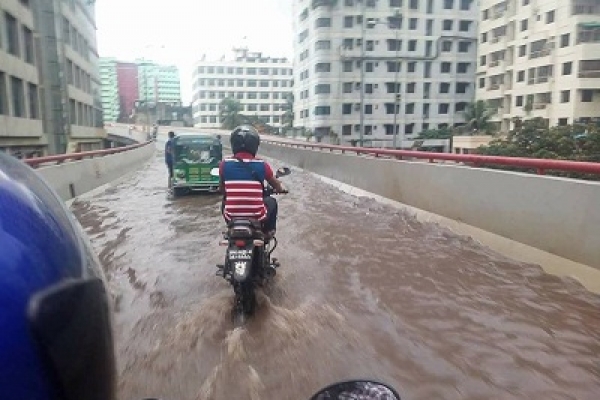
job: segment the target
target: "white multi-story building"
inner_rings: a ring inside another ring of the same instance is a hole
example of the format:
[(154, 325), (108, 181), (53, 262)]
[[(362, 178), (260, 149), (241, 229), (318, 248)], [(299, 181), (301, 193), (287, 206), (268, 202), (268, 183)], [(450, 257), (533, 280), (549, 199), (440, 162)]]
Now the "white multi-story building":
[(292, 81), (293, 75), (291, 63), (285, 58), (274, 58), (265, 56), (258, 52), (249, 52), (247, 48), (236, 49), (233, 60), (209, 61), (201, 61), (196, 64), (193, 74), (193, 101), (192, 106), (195, 126), (205, 128), (218, 128), (222, 126), (219, 115), (219, 106), (223, 99), (230, 98), (239, 100), (243, 108), (242, 115), (257, 117), (265, 123), (276, 128), (280, 128), (284, 125), (283, 118), (286, 102), (292, 91)]
[(476, 2), (469, 0), (294, 0), (295, 57), (294, 62), (295, 126), (312, 130), (317, 137), (327, 135), (332, 131), (339, 135), (343, 141), (360, 138), (362, 121), (364, 139), (380, 140), (385, 145), (391, 145), (396, 128), (398, 132), (398, 146), (403, 137), (410, 138), (426, 130), (464, 124), (462, 112), (475, 96), (476, 47), (478, 10)]
[(481, 0), (481, 12), (477, 98), (485, 100), (499, 111), (495, 118), (502, 131), (511, 129), (516, 118), (524, 119), (538, 117), (546, 118), (550, 125), (566, 125), (575, 122), (588, 122), (592, 119), (600, 120), (600, 0)]

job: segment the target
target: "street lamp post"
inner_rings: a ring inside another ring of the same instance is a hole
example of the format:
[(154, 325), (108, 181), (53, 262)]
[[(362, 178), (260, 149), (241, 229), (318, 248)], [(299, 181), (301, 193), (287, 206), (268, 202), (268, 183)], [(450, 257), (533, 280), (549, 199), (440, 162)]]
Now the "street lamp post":
[(364, 109), (365, 85), (364, 81), (365, 71), (366, 41), (365, 43), (366, 33), (366, 26), (369, 22), (366, 17), (366, 1), (362, 1), (362, 37), (361, 41), (360, 74), (360, 83), (361, 87), (360, 96), (360, 122), (359, 143), (359, 147), (363, 147), (364, 133)]
[(394, 108), (393, 131), (393, 148), (396, 149), (397, 147), (397, 141), (399, 126), (397, 122), (398, 117), (399, 105), (399, 98), (400, 96), (398, 88), (398, 76), (399, 64), (398, 57), (399, 59), (398, 49), (399, 45), (398, 40), (398, 29), (396, 29), (396, 44), (395, 42), (396, 50), (395, 64), (394, 66), (395, 70), (394, 79)]
[[(393, 148), (397, 148), (397, 139), (399, 132), (399, 126), (397, 122), (398, 118), (400, 95), (398, 88), (399, 60), (399, 34), (400, 26), (396, 27), (395, 37), (396, 41), (395, 46), (396, 46), (394, 71), (394, 100), (393, 139)], [(385, 23), (376, 19), (368, 20), (364, 19), (364, 8), (363, 10), (363, 19), (365, 23), (363, 23), (362, 48), (361, 76), (361, 135), (360, 140), (361, 146), (363, 141), (364, 117), (364, 61), (365, 55), (364, 51), (366, 43), (365, 42), (365, 31), (364, 27), (366, 22), (370, 26), (374, 26), (377, 24), (385, 24)], [(397, 9), (394, 16), (399, 18), (400, 14)]]

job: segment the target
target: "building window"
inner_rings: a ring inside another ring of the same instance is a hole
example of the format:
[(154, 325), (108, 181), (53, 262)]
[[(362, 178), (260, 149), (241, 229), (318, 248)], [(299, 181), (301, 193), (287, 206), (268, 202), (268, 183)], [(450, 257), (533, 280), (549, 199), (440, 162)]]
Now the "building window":
[(523, 69), (522, 71), (518, 71), (517, 78), (517, 82), (523, 82), (525, 79), (525, 72)]
[(470, 63), (466, 63), (462, 62), (457, 64), (457, 73), (468, 73)]
[(366, 106), (365, 104), (365, 114), (372, 114), (373, 112), (373, 106), (371, 104), (367, 104)]
[(440, 83), (440, 92), (441, 94), (445, 94), (449, 93), (450, 89), (450, 83), (442, 82), (444, 83)]
[(264, 87), (269, 87), (269, 81), (267, 80), (260, 80), (259, 85), (261, 87), (266, 88)]
[(452, 41), (446, 40), (442, 42), (442, 51), (444, 52), (448, 52), (452, 51)]
[(343, 66), (343, 72), (352, 72), (353, 68), (353, 65), (352, 61), (344, 61)]
[(352, 112), (352, 103), (345, 103), (343, 104), (342, 105), (342, 114), (347, 115), (351, 114)]
[(463, 32), (467, 32), (471, 29), (470, 28), (472, 21), (462, 20), (461, 20), (459, 24), (459, 31)]
[(211, 116), (209, 117), (209, 121), (212, 125), (213, 124), (217, 123), (217, 117), (215, 116)]
[(568, 118), (559, 118), (558, 121), (558, 125), (561, 126), (567, 126), (568, 124)]
[(315, 72), (319, 73), (320, 72), (330, 72), (331, 70), (331, 64), (329, 63), (317, 63), (315, 66)]
[(342, 135), (345, 136), (350, 136), (352, 133), (352, 125), (343, 125), (342, 128)]
[(318, 18), (315, 22), (315, 26), (316, 28), (331, 27), (331, 18)]
[(465, 82), (458, 82), (456, 85), (456, 93), (460, 94), (464, 94), (467, 93), (468, 88), (470, 85), (469, 83)]
[(444, 0), (444, 9), (453, 9), (454, 5), (454, 0)]
[(353, 86), (352, 82), (346, 82), (344, 83), (343, 84), (343, 93), (352, 93), (352, 86)]
[(329, 94), (330, 92), (330, 84), (319, 84), (315, 86), (315, 94)]
[(554, 22), (555, 20), (555, 10), (552, 10), (546, 13), (546, 23), (549, 24)]
[(330, 115), (330, 106), (316, 106), (315, 109), (315, 115)]
[(38, 89), (37, 85), (28, 82), (28, 89), (29, 111), (29, 117), (32, 119), (39, 119), (40, 115), (39, 114), (39, 104)]
[(261, 104), (260, 107), (260, 111), (267, 112), (265, 111), (270, 111), (270, 105), (266, 104)]
[(485, 86), (485, 78), (479, 78), (479, 88), (484, 88)]
[(488, 36), (487, 32), (483, 32), (481, 35), (481, 41), (482, 43), (486, 43), (487, 41), (487, 34)]
[(24, 26), (23, 29), (23, 35), (25, 50), (25, 61), (31, 64), (35, 64), (34, 57), (34, 50), (33, 31), (28, 28)]
[(9, 111), (8, 101), (7, 96), (6, 75), (5, 73), (0, 71), (0, 115), (8, 115)]
[(354, 17), (355, 16), (345, 16), (344, 19), (344, 28), (351, 28), (353, 27)]
[(470, 10), (471, 5), (473, 0), (460, 0), (460, 10), (466, 11)]
[(402, 7), (402, 0), (389, 0), (389, 3), (390, 7)]
[(567, 62), (562, 64), (562, 75), (571, 75), (572, 71), (572, 62)]
[(414, 114), (415, 106), (415, 104), (413, 103), (407, 103), (405, 107), (405, 114)]
[(570, 102), (570, 90), (565, 90), (561, 91), (561, 103), (566, 103)]
[(582, 90), (581, 95), (581, 102), (593, 102), (593, 90), (586, 89), (588, 90)]
[(570, 42), (570, 34), (569, 33), (561, 35), (561, 42), (560, 46), (561, 48), (568, 47)]
[(268, 100), (269, 98), (269, 93), (260, 93), (260, 99), (264, 100)]
[(524, 57), (526, 54), (526, 45), (523, 45), (519, 46), (519, 57)]
[(523, 105), (523, 96), (516, 96), (515, 103), (516, 106), (518, 107), (522, 107)]
[(463, 41), (459, 42), (459, 52), (464, 53), (469, 52), (469, 50), (471, 43), (469, 42), (468, 42)]
[(415, 93), (416, 87), (416, 83), (412, 82), (411, 83), (407, 83), (406, 88), (406, 92), (409, 93)]
[(247, 68), (246, 71), (247, 75), (256, 75), (256, 72), (257, 74), (256, 68)]
[(417, 10), (419, 9), (419, 0), (410, 0), (410, 4), (409, 5), (410, 9)]
[(13, 108), (13, 116), (21, 118), (26, 117), (25, 100), (23, 82), (21, 79), (15, 77), (11, 77), (12, 104)]
[(16, 57), (20, 57), (20, 51), (19, 32), (18, 23), (16, 18), (10, 14), (5, 12), (5, 18), (6, 30), (8, 46), (8, 52)]
[(315, 43), (315, 50), (329, 50), (331, 47), (331, 41), (329, 40), (320, 40)]
[(418, 24), (418, 19), (416, 18), (410, 18), (409, 21), (409, 29), (412, 30), (417, 30)]
[(480, 57), (480, 66), (482, 66), (486, 65), (486, 56), (484, 55)]
[(408, 51), (416, 51), (417, 44), (417, 40), (409, 40), (408, 45)]
[(526, 31), (528, 28), (528, 19), (523, 19), (525, 20), (521, 20), (520, 26), (520, 30), (522, 31)]
[(416, 62), (412, 61), (408, 63), (408, 69), (407, 67), (408, 72), (413, 73), (416, 71)]
[(440, 103), (438, 109), (438, 114), (448, 114), (449, 108), (449, 104), (447, 103)]
[(449, 62), (442, 62), (441, 65), (441, 73), (450, 73), (451, 71), (451, 63)]
[(366, 70), (366, 72), (374, 72), (374, 63), (370, 62), (367, 62), (365, 66)]

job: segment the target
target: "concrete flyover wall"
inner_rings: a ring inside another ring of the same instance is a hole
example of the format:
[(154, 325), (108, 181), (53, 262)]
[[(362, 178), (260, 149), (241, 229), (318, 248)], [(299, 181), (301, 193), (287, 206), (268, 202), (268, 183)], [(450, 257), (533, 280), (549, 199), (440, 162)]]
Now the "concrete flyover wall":
[(304, 169), (425, 211), (458, 221), (570, 260), (600, 269), (600, 183), (537, 175), (422, 162), (400, 161), (288, 147), (263, 142), (260, 154), (286, 162)]
[(75, 161), (68, 161), (61, 164), (38, 168), (36, 171), (55, 189), (62, 199), (66, 201), (111, 182), (139, 169), (152, 157), (156, 149), (154, 142), (125, 152)]

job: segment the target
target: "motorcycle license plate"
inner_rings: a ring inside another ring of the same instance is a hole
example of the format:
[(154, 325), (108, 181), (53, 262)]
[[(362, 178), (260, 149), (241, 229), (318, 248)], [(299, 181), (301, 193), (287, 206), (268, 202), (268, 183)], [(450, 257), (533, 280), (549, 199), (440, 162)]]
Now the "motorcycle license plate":
[(252, 258), (252, 249), (244, 250), (246, 249), (231, 249), (233, 250), (229, 250), (228, 255), (230, 260), (251, 260)]

